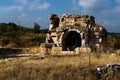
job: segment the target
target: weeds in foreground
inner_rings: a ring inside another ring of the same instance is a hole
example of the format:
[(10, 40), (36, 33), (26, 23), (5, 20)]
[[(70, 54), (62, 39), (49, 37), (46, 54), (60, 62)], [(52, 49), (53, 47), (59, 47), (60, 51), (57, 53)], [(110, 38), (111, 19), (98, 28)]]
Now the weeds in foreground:
[[(95, 54), (91, 54), (90, 60), (88, 55), (69, 56), (65, 56), (57, 57), (50, 56), (43, 59), (38, 58), (36, 59), (32, 58), (28, 58), (23, 61), (23, 60), (18, 59), (14, 61), (14, 63), (11, 61), (4, 61), (0, 63), (0, 69), (1, 67), (0, 74), (0, 80), (98, 80), (98, 76), (97, 78), (96, 75), (95, 71), (96, 67), (100, 65), (104, 65), (108, 63), (116, 63), (120, 62), (120, 56), (116, 56), (104, 54), (101, 54), (99, 58), (97, 58)], [(111, 80), (119, 80), (120, 76), (120, 75), (119, 71)], [(107, 78), (103, 79), (100, 80), (107, 80)], [(35, 55), (34, 57), (36, 57)]]

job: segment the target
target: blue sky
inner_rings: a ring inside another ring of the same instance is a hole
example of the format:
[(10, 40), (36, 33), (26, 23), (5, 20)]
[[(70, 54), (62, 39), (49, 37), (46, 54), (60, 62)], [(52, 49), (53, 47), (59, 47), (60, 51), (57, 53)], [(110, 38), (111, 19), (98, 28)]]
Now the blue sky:
[(107, 30), (107, 31), (112, 32), (120, 32), (120, 0), (0, 0), (0, 23), (6, 22), (5, 23), (11, 22), (15, 22), (17, 24), (19, 23), (20, 25), (29, 27), (33, 27), (34, 23), (35, 22), (36, 22), (41, 25), (41, 28), (49, 28), (49, 21), (48, 16), (53, 13), (56, 14), (61, 15), (65, 13), (72, 14), (89, 14), (93, 15), (96, 19), (96, 23), (102, 24)]

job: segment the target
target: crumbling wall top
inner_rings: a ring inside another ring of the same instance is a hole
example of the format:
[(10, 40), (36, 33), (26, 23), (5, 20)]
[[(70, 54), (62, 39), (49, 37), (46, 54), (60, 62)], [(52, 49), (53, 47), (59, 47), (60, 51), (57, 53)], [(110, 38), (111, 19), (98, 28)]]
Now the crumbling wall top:
[(76, 14), (64, 14), (61, 16), (59, 16), (60, 20), (59, 27), (63, 27), (70, 26), (68, 27), (72, 26), (73, 28), (73, 26), (86, 27), (87, 24), (95, 24), (95, 20), (94, 16), (90, 15)]

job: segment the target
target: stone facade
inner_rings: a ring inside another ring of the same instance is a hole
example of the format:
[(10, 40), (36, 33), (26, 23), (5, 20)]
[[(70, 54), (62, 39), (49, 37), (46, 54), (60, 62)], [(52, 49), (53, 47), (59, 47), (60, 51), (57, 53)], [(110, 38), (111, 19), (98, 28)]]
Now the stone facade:
[[(102, 26), (98, 24), (95, 23), (95, 19), (94, 16), (89, 15), (75, 14), (64, 14), (60, 16), (59, 16), (55, 14), (51, 14), (49, 18), (50, 20), (50, 26), (49, 31), (46, 38), (46, 43), (52, 43), (56, 44), (56, 46), (64, 48), (62, 50), (68, 51), (69, 50), (71, 51), (78, 47), (90, 47), (92, 51), (96, 51), (97, 49), (101, 50), (104, 49), (105, 44), (107, 39), (107, 33), (106, 29)], [(77, 36), (78, 38), (80, 35), (80, 38), (78, 39), (73, 39)], [(78, 35), (79, 33), (79, 36)], [(69, 42), (70, 41), (72, 42)]]

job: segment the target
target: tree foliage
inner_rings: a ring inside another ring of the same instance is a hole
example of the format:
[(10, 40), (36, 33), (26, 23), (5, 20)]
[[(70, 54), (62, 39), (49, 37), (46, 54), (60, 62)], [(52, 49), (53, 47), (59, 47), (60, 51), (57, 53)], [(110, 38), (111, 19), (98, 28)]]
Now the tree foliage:
[(39, 35), (40, 31), (40, 27), (41, 28), (39, 24), (35, 22), (34, 25), (33, 31), (34, 33), (38, 33)]
[[(26, 47), (37, 46), (41, 46), (39, 45), (45, 41), (46, 34), (45, 36), (46, 32), (47, 34), (48, 29), (44, 29), (42, 31), (42, 29), (40, 30), (40, 26), (36, 24), (34, 25), (37, 27), (33, 28), (30, 28), (17, 25), (14, 23), (0, 23), (0, 46), (9, 47)], [(32, 32), (35, 30), (36, 28), (36, 32)], [(38, 27), (39, 29), (37, 29)]]
[(113, 48), (116, 49), (120, 48), (120, 33), (109, 33), (108, 36), (107, 42), (108, 46)]

